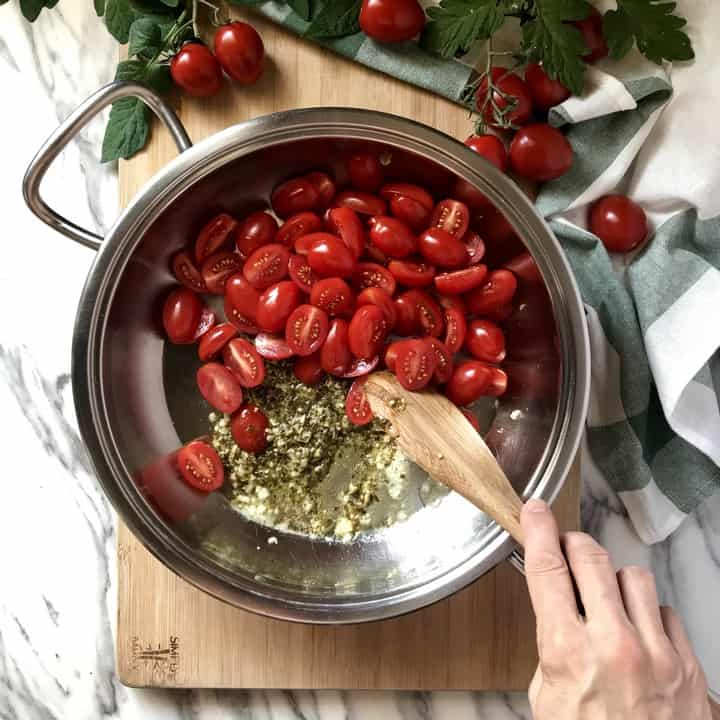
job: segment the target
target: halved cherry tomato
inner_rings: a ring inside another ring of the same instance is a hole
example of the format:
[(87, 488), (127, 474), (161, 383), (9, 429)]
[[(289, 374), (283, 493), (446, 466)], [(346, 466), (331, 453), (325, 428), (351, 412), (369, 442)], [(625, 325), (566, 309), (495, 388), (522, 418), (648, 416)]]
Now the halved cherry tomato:
[(348, 315), (353, 311), (355, 304), (355, 300), (354, 293), (346, 282), (338, 277), (333, 278), (327, 278), (319, 280), (312, 288), (310, 295), (310, 303), (323, 310), (331, 317), (344, 316)]
[(480, 262), (485, 254), (485, 244), (479, 235), (473, 231), (468, 231), (462, 239), (462, 241), (465, 245), (468, 253), (468, 265), (474, 265)]
[(349, 324), (349, 349), (356, 358), (369, 359), (378, 355), (389, 333), (389, 325), (382, 309), (375, 305), (363, 305), (356, 310)]
[(262, 290), (279, 281), (287, 276), (290, 251), (283, 245), (276, 242), (263, 246), (254, 251), (247, 260), (243, 268), (243, 275), (254, 288)]
[(319, 231), (298, 236), (295, 240), (293, 248), (298, 255), (307, 256), (315, 242), (328, 237), (336, 237), (327, 232)]
[(398, 300), (402, 298), (407, 302), (412, 303), (416, 306), (417, 320), (418, 324), (425, 334), (435, 337), (439, 337), (443, 330), (443, 318), (441, 308), (433, 298), (424, 291), (416, 289), (412, 289), (402, 294)]
[(362, 222), (356, 212), (347, 207), (331, 208), (325, 216), (326, 225), (338, 236), (352, 252), (356, 260), (361, 257), (365, 249), (366, 243), (365, 230)]
[(222, 461), (213, 447), (203, 441), (195, 440), (182, 447), (177, 455), (177, 467), (183, 478), (187, 484), (198, 490), (208, 493), (220, 488), (224, 481), (224, 471)]
[(544, 283), (542, 276), (536, 263), (529, 252), (525, 252), (509, 260), (503, 265), (504, 269), (510, 270), (519, 279), (531, 285), (543, 285)]
[(383, 181), (383, 170), (377, 155), (369, 153), (364, 153), (355, 155), (349, 158), (346, 164), (348, 175), (353, 186), (360, 190), (368, 192), (374, 192), (379, 188)]
[(241, 273), (237, 273), (226, 280), (225, 288), (224, 309), (227, 320), (235, 327), (242, 332), (253, 334), (259, 332), (256, 322), (257, 310), (260, 294), (245, 278)]
[(424, 339), (411, 339), (398, 344), (395, 361), (395, 373), (398, 380), (405, 389), (413, 391), (421, 389), (429, 384), (437, 367), (437, 356), (431, 343)]
[(526, 67), (525, 74), (525, 80), (531, 94), (534, 105), (541, 110), (548, 110), (552, 107), (564, 102), (571, 94), (569, 90), (558, 80), (552, 78), (547, 74), (539, 63), (531, 63)]
[(477, 287), (482, 284), (487, 273), (487, 266), (479, 264), (464, 269), (448, 273), (437, 275), (434, 279), (435, 285), (438, 291), (450, 295), (459, 294), (467, 292)]
[(477, 319), (470, 322), (465, 341), (466, 350), (475, 358), (490, 363), (500, 363), (505, 357), (505, 337), (503, 332), (494, 322), (484, 319)]
[(164, 304), (162, 318), (165, 332), (171, 343), (178, 344), (188, 344), (194, 342), (197, 336), (197, 329), (201, 322), (203, 310), (203, 302), (197, 294), (184, 287), (177, 287), (167, 297)]
[(455, 296), (438, 294), (436, 297), (438, 302), (443, 309), (458, 309), (465, 317), (467, 314), (467, 308), (465, 303), (460, 296)]
[(503, 172), (507, 171), (508, 161), (507, 151), (501, 138), (492, 134), (483, 134), (481, 135), (470, 135), (464, 142), (464, 144), (490, 162)]
[(397, 282), (408, 287), (424, 287), (431, 284), (435, 275), (435, 268), (424, 262), (416, 262), (409, 260), (394, 260), (388, 263), (388, 269), (395, 278)]
[(517, 288), (517, 280), (511, 271), (501, 269), (490, 272), (485, 283), (471, 292), (465, 297), (469, 310), (472, 314), (483, 315), (489, 309), (495, 308), (506, 305), (511, 301)]
[(419, 202), (407, 196), (394, 196), (389, 200), (390, 210), (395, 217), (404, 222), (417, 233), (430, 225), (431, 211)]
[(338, 238), (327, 233), (318, 233), (306, 236), (301, 240), (306, 240), (310, 238), (316, 238), (307, 256), (309, 265), (316, 274), (322, 277), (336, 277), (347, 278), (351, 277), (355, 269), (356, 262), (352, 251)]
[(259, 333), (255, 338), (255, 347), (259, 355), (265, 359), (276, 360), (283, 360), (291, 357), (295, 354), (286, 342), (284, 335), (271, 334), (267, 333)]
[(379, 355), (371, 359), (357, 358), (353, 359), (349, 368), (343, 375), (344, 378), (357, 378), (368, 374), (376, 368), (379, 362)]
[(484, 317), (497, 323), (502, 323), (509, 319), (513, 312), (513, 306), (511, 302), (506, 303), (506, 304), (494, 307), (487, 308), (483, 313)]
[(388, 264), (388, 259), (386, 255), (375, 246), (371, 244), (368, 244), (365, 250), (365, 256), (374, 262), (384, 266)]
[(314, 184), (306, 177), (296, 177), (283, 182), (273, 190), (271, 197), (271, 204), (273, 209), (278, 216), (284, 219), (301, 212), (315, 210), (320, 206), (320, 193)]
[(383, 358), (384, 365), (392, 372), (395, 372), (398, 348), (406, 340), (404, 340), (391, 343), (386, 346)]
[(201, 267), (201, 273), (205, 283), (208, 292), (219, 295), (222, 295), (225, 291), (225, 285), (228, 278), (242, 270), (243, 265), (242, 260), (237, 253), (221, 251), (213, 254), (206, 258)]
[(475, 414), (466, 409), (461, 409), (461, 412), (466, 418), (477, 432), (480, 432), (480, 426), (479, 421)]
[(462, 346), (466, 335), (467, 326), (465, 309), (461, 309), (456, 307), (445, 308), (443, 315), (445, 322), (446, 330), (444, 342), (451, 353), (458, 352)]
[(201, 366), (196, 373), (196, 378), (199, 390), (202, 395), (209, 404), (222, 413), (233, 413), (239, 408), (243, 400), (242, 388), (232, 373), (224, 366), (215, 362), (210, 362)]
[(366, 381), (366, 377), (360, 377), (353, 383), (346, 397), (345, 411), (348, 418), (354, 425), (365, 425), (369, 423), (373, 420), (374, 416), (364, 392), (363, 387)]
[(422, 256), (430, 263), (438, 267), (450, 269), (456, 269), (466, 264), (468, 260), (468, 252), (464, 243), (443, 229), (433, 226), (421, 234), (419, 240), (419, 249)]
[(216, 325), (205, 333), (200, 340), (198, 348), (198, 355), (201, 361), (205, 361), (209, 360), (217, 354), (225, 345), (231, 339), (237, 335), (237, 329), (231, 324), (226, 322)]
[(356, 306), (359, 307), (363, 305), (370, 304), (377, 305), (383, 312), (389, 327), (391, 331), (395, 324), (397, 313), (392, 299), (382, 288), (376, 287), (371, 287), (365, 289), (358, 294), (356, 301)]
[(373, 244), (386, 255), (393, 258), (405, 258), (416, 250), (416, 239), (410, 228), (404, 223), (396, 218), (388, 216), (375, 216), (370, 219), (370, 238)]
[(230, 428), (233, 439), (242, 450), (251, 453), (257, 453), (263, 451), (267, 445), (266, 431), (269, 423), (264, 412), (256, 406), (248, 404), (231, 418)]
[(508, 380), (506, 373), (502, 369), (495, 367), (491, 367), (491, 374), (490, 383), (486, 393), (486, 394), (492, 397), (498, 397), (504, 394), (507, 388)]
[(496, 121), (493, 105), (502, 110), (514, 102), (514, 107), (504, 114), (505, 120), (516, 125), (523, 125), (529, 121), (532, 113), (532, 99), (527, 85), (517, 74), (510, 72), (505, 68), (496, 66), (491, 68), (492, 83), (496, 89), (490, 102), (486, 102), (489, 88), (487, 78), (483, 78), (477, 90), (476, 101), (478, 110), (483, 111), (483, 118), (492, 126)]
[(335, 183), (327, 173), (314, 171), (309, 173), (304, 176), (314, 187), (317, 190), (319, 197), (317, 208), (322, 210), (328, 207), (334, 198), (336, 189)]
[(302, 292), (292, 280), (285, 280), (274, 284), (269, 287), (260, 295), (256, 313), (256, 323), (259, 328), (267, 332), (279, 332), (284, 330), (289, 315), (302, 301)]
[(513, 171), (522, 176), (540, 182), (545, 182), (559, 177), (565, 174), (572, 166), (574, 154), (572, 147), (563, 133), (556, 128), (544, 123), (536, 123), (520, 129), (515, 135), (510, 145), (509, 156)]
[(274, 241), (278, 230), (277, 221), (265, 211), (259, 211), (253, 213), (244, 219), (240, 224), (235, 233), (235, 241), (237, 250), (242, 259), (246, 259), (258, 248)]
[(293, 372), (298, 379), (305, 384), (310, 386), (315, 385), (322, 380), (325, 374), (320, 361), (320, 351), (308, 356), (298, 357), (295, 361), (293, 367)]
[(407, 297), (407, 293), (403, 293), (393, 300), (396, 313), (396, 321), (394, 327), (395, 334), (406, 337), (417, 334), (420, 329), (418, 306), (412, 296)]
[(207, 292), (207, 288), (200, 272), (195, 265), (188, 251), (182, 251), (173, 255), (172, 264), (172, 271), (178, 281), (187, 288), (199, 293), (203, 293)]
[(320, 351), (320, 362), (324, 371), (332, 375), (341, 376), (348, 370), (353, 358), (349, 347), (348, 322), (342, 319), (334, 319), (331, 324), (325, 341)]
[(296, 354), (302, 356), (310, 355), (319, 349), (326, 339), (329, 327), (329, 319), (327, 313), (313, 305), (302, 304), (292, 312), (287, 322), (285, 336), (288, 343)]
[(317, 282), (317, 277), (313, 272), (305, 256), (293, 254), (289, 258), (288, 268), (290, 277), (303, 292), (310, 293), (313, 285)]
[(194, 341), (200, 340), (215, 324), (215, 313), (209, 308), (205, 306), (202, 310), (200, 321), (197, 326), (193, 340)]
[(266, 372), (264, 361), (257, 351), (254, 345), (244, 338), (234, 338), (228, 342), (223, 351), (223, 360), (225, 365), (234, 375), (242, 387), (251, 388), (259, 386), (264, 380)]
[(322, 222), (320, 217), (313, 212), (305, 211), (293, 215), (284, 222), (280, 227), (274, 240), (292, 249), (297, 238), (307, 234), (316, 232), (322, 230)]
[(445, 387), (445, 394), (452, 402), (459, 406), (470, 405), (482, 396), (487, 394), (491, 388), (493, 375), (491, 366), (476, 360), (464, 361), (456, 366), (450, 379)]
[(230, 238), (235, 231), (238, 225), (238, 221), (227, 213), (221, 213), (209, 221), (201, 230), (196, 240), (194, 249), (195, 255), (195, 261), (199, 266), (208, 257), (220, 249)]
[(441, 384), (447, 382), (451, 377), (453, 370), (453, 355), (444, 343), (437, 339), (431, 337), (426, 339), (430, 344), (436, 356), (436, 368), (434, 374), (434, 380)]
[(587, 63), (592, 64), (606, 57), (609, 52), (608, 46), (604, 35), (602, 26), (603, 22), (603, 17), (597, 9), (592, 7), (589, 14), (585, 19), (571, 22), (571, 24), (578, 28), (582, 34), (584, 43), (589, 50), (588, 54), (583, 55), (582, 59)]
[(383, 199), (373, 194), (361, 191), (345, 190), (337, 195), (335, 199), (335, 205), (339, 207), (347, 207), (360, 214), (373, 216), (376, 215), (385, 215), (387, 205)]
[(353, 283), (356, 289), (360, 290), (371, 287), (380, 287), (392, 296), (396, 289), (396, 281), (392, 274), (383, 266), (375, 263), (358, 263), (352, 277)]
[(431, 226), (441, 228), (451, 235), (457, 238), (462, 238), (468, 230), (470, 217), (468, 207), (463, 203), (459, 201), (450, 199), (444, 199), (435, 206), (430, 222)]

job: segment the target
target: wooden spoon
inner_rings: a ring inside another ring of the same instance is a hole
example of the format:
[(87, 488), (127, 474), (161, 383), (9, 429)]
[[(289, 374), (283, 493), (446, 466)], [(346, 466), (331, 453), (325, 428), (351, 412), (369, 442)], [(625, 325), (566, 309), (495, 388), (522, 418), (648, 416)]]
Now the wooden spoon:
[(399, 445), (408, 457), (428, 472), (430, 476), (460, 494), (491, 517), (506, 530), (522, 546), (523, 538), (519, 520), (522, 503), (500, 466), (482, 438), (452, 402), (435, 391), (427, 390), (411, 392), (403, 388), (391, 372), (380, 372), (369, 375), (363, 388), (374, 414), (388, 420), (398, 434)]

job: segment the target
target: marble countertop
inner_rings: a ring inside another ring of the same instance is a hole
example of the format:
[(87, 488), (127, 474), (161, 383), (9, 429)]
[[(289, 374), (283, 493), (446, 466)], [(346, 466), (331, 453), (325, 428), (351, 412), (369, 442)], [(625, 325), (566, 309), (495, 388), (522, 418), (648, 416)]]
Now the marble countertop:
[[(53, 718), (189, 718), (221, 720), (225, 718), (339, 720), (442, 718), (507, 720), (531, 718), (525, 694), (184, 691), (136, 690), (122, 687), (115, 676), (113, 634), (116, 611), (115, 515), (96, 484), (76, 428), (70, 386), (70, 346), (76, 304), (93, 254), (41, 225), (25, 208), (20, 193), (21, 179), (30, 158), (57, 123), (96, 88), (112, 79), (118, 49), (93, 12), (91, 2), (62, 3), (31, 26), (22, 20), (13, 3), (0, 8), (0, 74), (5, 104), (0, 141), (2, 147), (3, 261), (0, 270), (0, 395), (6, 463), (10, 470), (0, 488), (0, 540), (3, 574), (0, 586), (0, 717), (24, 720)], [(662, 601), (680, 611), (715, 693), (720, 693), (720, 645), (717, 641), (717, 608), (720, 603), (720, 494), (706, 501), (668, 541), (649, 547), (642, 544), (628, 524), (621, 504), (601, 479), (584, 466), (583, 526), (610, 549), (617, 564), (647, 565), (655, 572)], [(68, 216), (100, 232), (112, 225), (117, 209), (116, 167), (98, 164), (102, 125), (98, 120), (69, 148), (53, 167), (43, 188), (48, 201)]]

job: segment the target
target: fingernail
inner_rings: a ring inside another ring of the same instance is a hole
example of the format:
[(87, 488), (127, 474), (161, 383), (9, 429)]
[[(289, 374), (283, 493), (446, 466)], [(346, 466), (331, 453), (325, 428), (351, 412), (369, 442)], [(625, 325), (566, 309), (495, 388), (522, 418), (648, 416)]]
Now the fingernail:
[(542, 500), (534, 498), (528, 500), (525, 507), (528, 512), (537, 513), (546, 512), (548, 509), (548, 505)]

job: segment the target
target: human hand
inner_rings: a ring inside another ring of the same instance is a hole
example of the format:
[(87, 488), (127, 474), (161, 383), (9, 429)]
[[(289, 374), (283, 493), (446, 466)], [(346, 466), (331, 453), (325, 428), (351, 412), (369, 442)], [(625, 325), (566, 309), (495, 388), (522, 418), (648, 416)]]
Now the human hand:
[[(616, 573), (608, 553), (588, 535), (574, 531), (563, 536), (564, 557), (555, 520), (548, 506), (541, 501), (531, 500), (524, 506), (521, 522), (525, 538), (525, 566), (529, 591), (536, 617), (539, 664), (528, 691), (534, 720), (711, 720), (706, 681), (678, 615), (670, 608), (659, 608), (654, 576), (644, 568), (626, 567)], [(578, 613), (568, 562), (585, 609), (585, 618)]]

